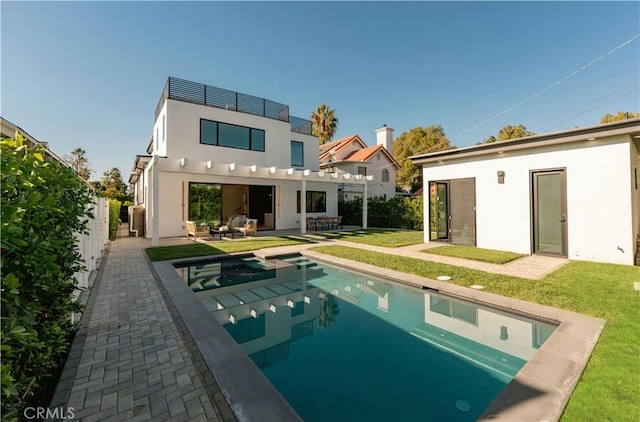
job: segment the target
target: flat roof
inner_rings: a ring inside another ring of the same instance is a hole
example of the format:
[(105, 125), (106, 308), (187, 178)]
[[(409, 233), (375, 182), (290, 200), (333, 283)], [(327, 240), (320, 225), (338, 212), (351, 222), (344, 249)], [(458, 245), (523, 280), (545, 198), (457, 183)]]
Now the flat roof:
[(485, 155), (497, 152), (504, 152), (516, 150), (521, 150), (551, 145), (558, 145), (581, 141), (596, 140), (621, 135), (629, 135), (640, 138), (640, 118), (610, 123), (555, 132), (508, 140), (437, 152), (422, 154), (409, 157), (415, 164), (419, 164)]

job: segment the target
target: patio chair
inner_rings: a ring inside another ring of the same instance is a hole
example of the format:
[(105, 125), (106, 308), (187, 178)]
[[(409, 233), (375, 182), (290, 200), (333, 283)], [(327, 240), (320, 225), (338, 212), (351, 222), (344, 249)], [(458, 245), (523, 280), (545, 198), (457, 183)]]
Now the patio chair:
[(243, 227), (239, 227), (235, 229), (243, 234), (245, 238), (248, 234), (253, 233), (254, 236), (257, 236), (257, 229), (258, 221), (255, 219), (247, 219), (246, 222)]
[(194, 240), (197, 240), (197, 238), (205, 238), (205, 236), (208, 241), (210, 234), (210, 225), (202, 225), (198, 226), (194, 221), (186, 221), (185, 226), (188, 240), (192, 235)]
[(316, 218), (314, 217), (306, 217), (306, 224), (307, 230), (317, 230)]

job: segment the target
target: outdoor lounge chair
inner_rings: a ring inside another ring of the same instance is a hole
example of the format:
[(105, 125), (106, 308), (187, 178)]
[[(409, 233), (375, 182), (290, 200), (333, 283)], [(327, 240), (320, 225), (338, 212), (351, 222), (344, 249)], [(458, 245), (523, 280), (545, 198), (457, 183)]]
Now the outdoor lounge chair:
[(210, 233), (210, 225), (203, 225), (199, 226), (193, 221), (186, 221), (185, 224), (188, 239), (192, 235), (195, 241), (199, 237), (209, 239)]
[(254, 233), (252, 234), (257, 237), (257, 229), (258, 221), (255, 219), (247, 219), (243, 227), (238, 227), (235, 229), (243, 234), (245, 238), (248, 234)]

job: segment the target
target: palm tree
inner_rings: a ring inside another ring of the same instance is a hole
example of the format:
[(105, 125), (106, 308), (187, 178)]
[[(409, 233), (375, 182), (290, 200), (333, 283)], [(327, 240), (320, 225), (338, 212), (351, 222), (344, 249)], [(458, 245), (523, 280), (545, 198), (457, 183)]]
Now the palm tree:
[(338, 120), (335, 116), (335, 110), (330, 108), (325, 104), (320, 104), (316, 109), (316, 111), (311, 114), (312, 128), (312, 135), (319, 137), (319, 144), (321, 145), (332, 139), (333, 135), (334, 135), (338, 124)]

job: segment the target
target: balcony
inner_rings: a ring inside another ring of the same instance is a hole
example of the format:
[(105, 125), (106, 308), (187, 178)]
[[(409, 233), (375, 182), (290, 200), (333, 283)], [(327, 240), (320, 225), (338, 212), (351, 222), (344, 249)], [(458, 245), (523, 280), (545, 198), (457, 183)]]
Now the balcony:
[(250, 95), (189, 81), (173, 77), (169, 77), (163, 91), (155, 112), (156, 121), (166, 99), (171, 99), (206, 106), (236, 111), (290, 123), (293, 132), (311, 135), (311, 121), (295, 117), (289, 115), (289, 107), (286, 105)]

